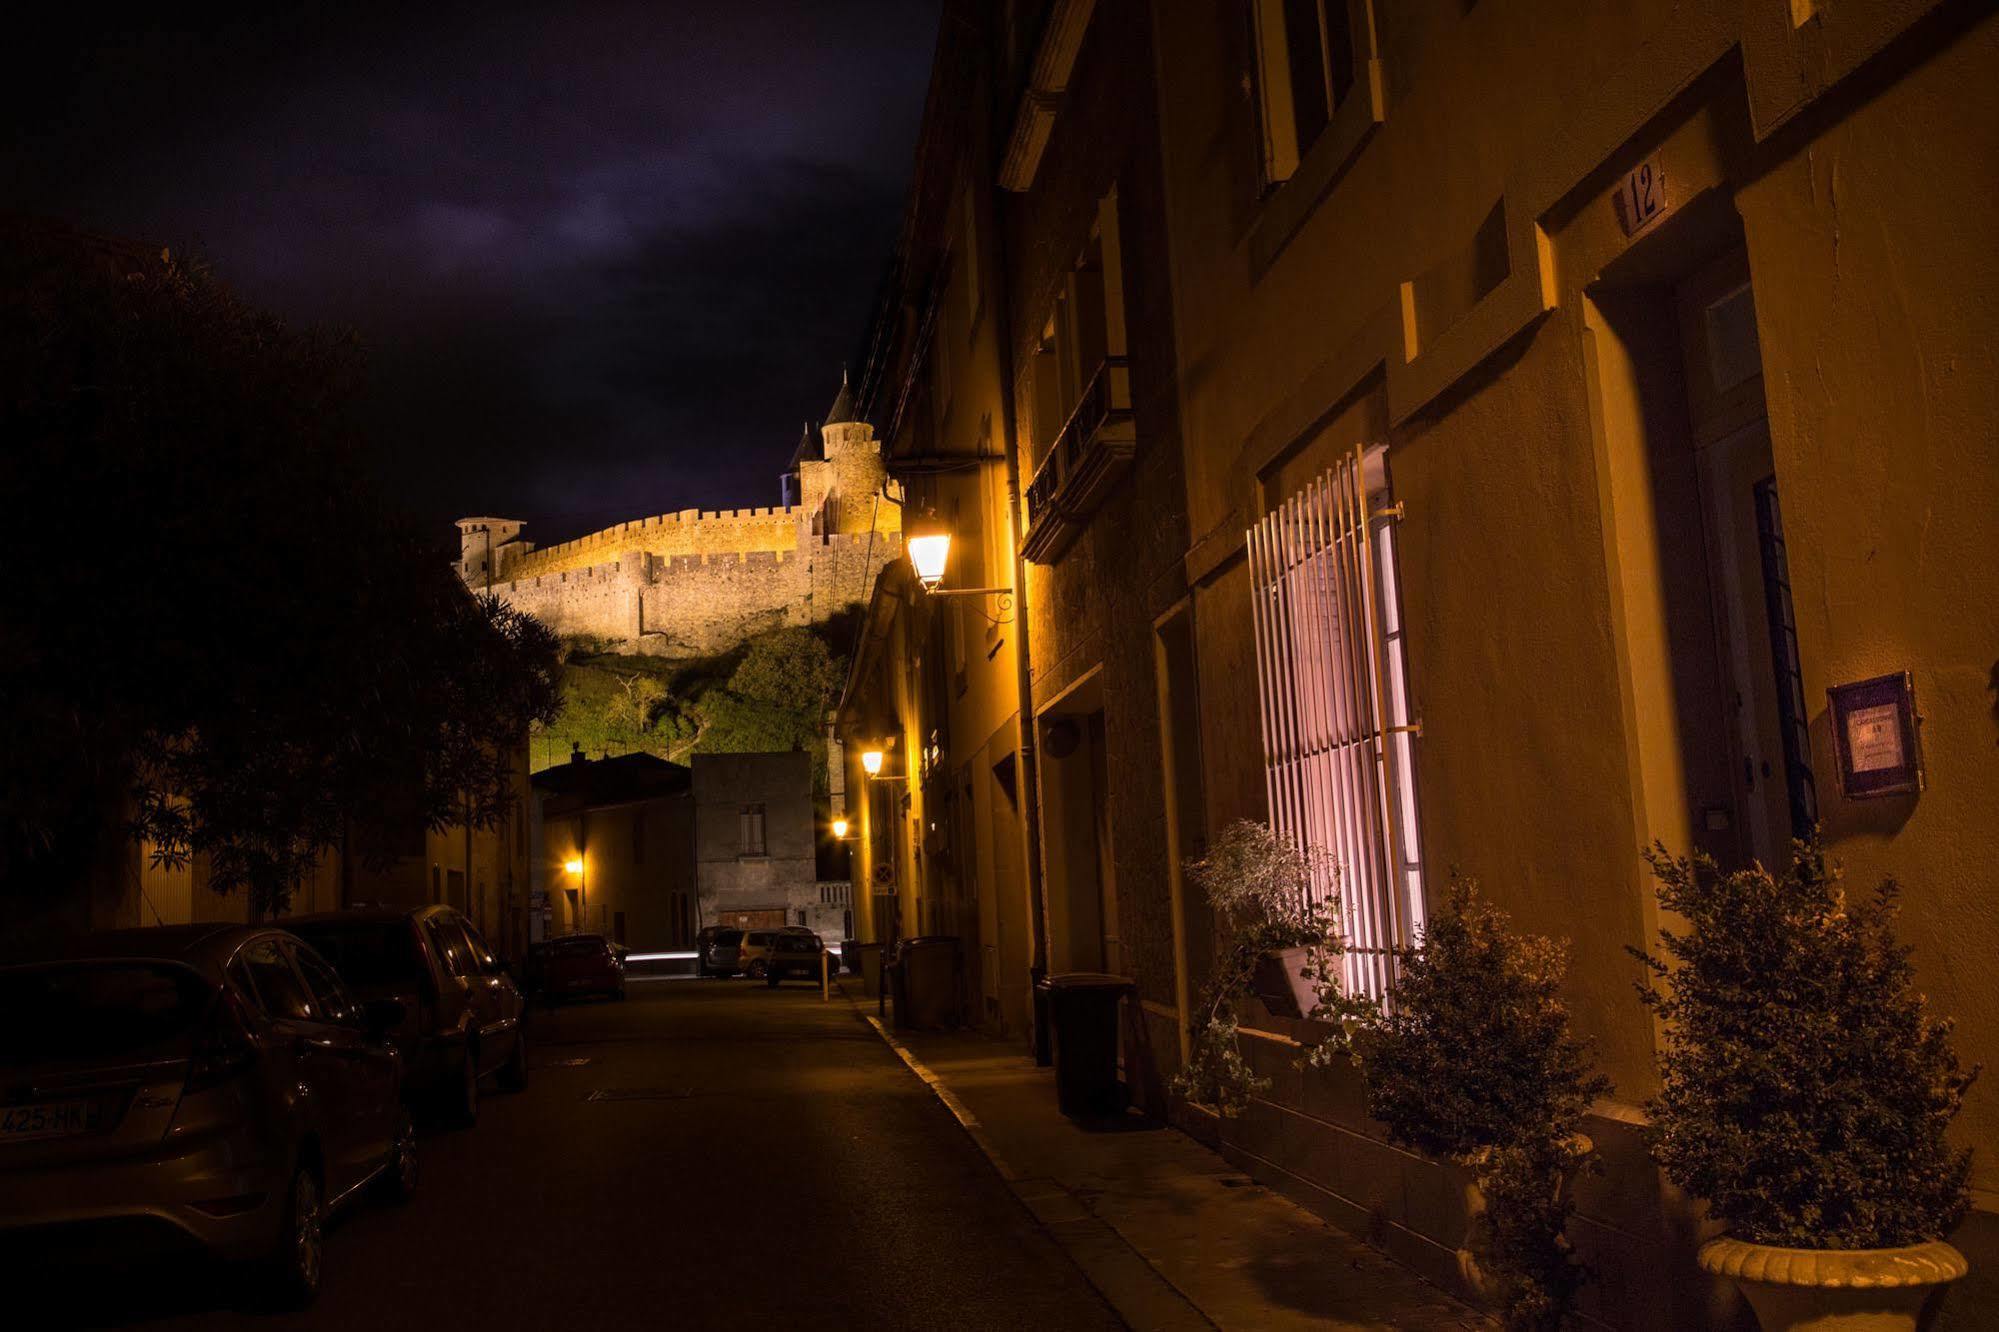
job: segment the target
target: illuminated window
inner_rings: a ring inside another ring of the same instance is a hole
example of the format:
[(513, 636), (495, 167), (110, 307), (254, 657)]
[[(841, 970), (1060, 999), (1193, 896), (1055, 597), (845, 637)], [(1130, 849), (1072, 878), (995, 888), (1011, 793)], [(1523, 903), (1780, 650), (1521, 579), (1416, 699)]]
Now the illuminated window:
[(1343, 961), (1347, 991), (1381, 1000), (1393, 973), (1393, 948), (1413, 944), (1424, 922), (1425, 906), (1414, 776), (1415, 740), (1399, 594), (1396, 512), (1390, 505), (1385, 448), (1352, 453), (1282, 504), (1248, 533), (1267, 790), (1273, 828), (1299, 844), (1328, 851), (1338, 879), (1315, 886), (1318, 893), (1337, 892), (1349, 951)]
[(1353, 88), (1355, 63), (1349, 0), (1252, 0), (1254, 55), (1263, 144), (1265, 184), (1274, 185), (1289, 178)]

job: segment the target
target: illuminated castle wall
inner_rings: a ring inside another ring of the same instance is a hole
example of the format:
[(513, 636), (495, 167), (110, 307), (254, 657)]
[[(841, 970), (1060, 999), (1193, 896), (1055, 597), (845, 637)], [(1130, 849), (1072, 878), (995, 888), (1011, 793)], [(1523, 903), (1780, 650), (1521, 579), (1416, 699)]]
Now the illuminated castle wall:
[(629, 521), (542, 550), (521, 538), (522, 522), (492, 516), (460, 519), (461, 557), (455, 567), (468, 585), (535, 615), (560, 634), (594, 636), (631, 651), (676, 656), (702, 655), (725, 650), (750, 634), (781, 626), (810, 624), (868, 596), (873, 574), (901, 551), (901, 508), (880, 495), (886, 476), (872, 427), (851, 417), (844, 387), (825, 424), (802, 441), (796, 463), (799, 502), (787, 505), (714, 511), (688, 510)]

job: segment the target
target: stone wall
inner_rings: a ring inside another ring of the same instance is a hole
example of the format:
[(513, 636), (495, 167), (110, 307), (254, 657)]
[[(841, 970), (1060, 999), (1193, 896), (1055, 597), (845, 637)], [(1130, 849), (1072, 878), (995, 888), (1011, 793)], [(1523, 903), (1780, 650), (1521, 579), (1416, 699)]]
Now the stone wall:
[(663, 557), (788, 550), (796, 546), (801, 509), (795, 505), (710, 511), (686, 510), (618, 524), (551, 547), (503, 553), (500, 574), (511, 581), (596, 565), (632, 549)]
[(626, 550), (605, 563), (498, 583), (491, 590), (500, 600), (536, 616), (558, 634), (589, 636), (626, 643), (633, 651), (666, 656), (694, 656), (723, 652), (746, 637), (775, 628), (806, 625), (824, 619), (865, 598), (873, 574), (902, 551), (899, 533), (858, 533), (807, 539), (802, 548), (661, 557), (643, 550)]

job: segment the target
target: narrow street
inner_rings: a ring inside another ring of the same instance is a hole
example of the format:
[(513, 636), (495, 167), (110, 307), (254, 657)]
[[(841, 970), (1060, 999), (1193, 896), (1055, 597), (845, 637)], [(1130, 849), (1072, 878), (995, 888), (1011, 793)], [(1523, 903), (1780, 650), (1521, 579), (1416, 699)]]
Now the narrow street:
[(542, 1328), (561, 1326), (1103, 1328), (1121, 1325), (1068, 1259), (1040, 1231), (934, 1096), (838, 998), (823, 1004), (815, 987), (690, 981), (632, 984), (628, 1002), (587, 1004), (534, 1014), (532, 1079), (524, 1094), (487, 1096), (475, 1129), (425, 1133), (419, 1196), (402, 1210), (364, 1199), (328, 1236), (325, 1288), (315, 1308), (280, 1317), (231, 1304), (220, 1282), (185, 1280), (159, 1293), (108, 1292), (81, 1312), (82, 1325), (134, 1322), (153, 1327)]

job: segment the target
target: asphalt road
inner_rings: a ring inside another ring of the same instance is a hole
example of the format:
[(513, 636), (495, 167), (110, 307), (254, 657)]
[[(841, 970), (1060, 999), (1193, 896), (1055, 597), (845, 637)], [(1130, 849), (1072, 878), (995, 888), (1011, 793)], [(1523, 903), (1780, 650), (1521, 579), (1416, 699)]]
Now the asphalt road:
[[(1122, 1323), (1020, 1206), (942, 1105), (840, 998), (822, 1004), (816, 986), (677, 981), (632, 985), (628, 1002), (581, 1005), (533, 1015), (529, 1089), (513, 1096), (489, 1092), (476, 1128), (424, 1135), (418, 1196), (401, 1209), (363, 1200), (328, 1235), (324, 1292), (310, 1311), (281, 1315), (258, 1311), (216, 1272), (137, 1280), (116, 1271), (89, 1291), (65, 1290), (57, 1307), (18, 1326), (82, 1325), (163, 1328), (485, 1328), (1118, 1328)], [(26, 1313), (19, 1289), (6, 1302)]]

